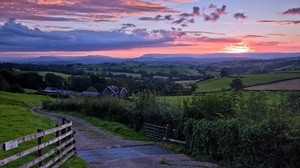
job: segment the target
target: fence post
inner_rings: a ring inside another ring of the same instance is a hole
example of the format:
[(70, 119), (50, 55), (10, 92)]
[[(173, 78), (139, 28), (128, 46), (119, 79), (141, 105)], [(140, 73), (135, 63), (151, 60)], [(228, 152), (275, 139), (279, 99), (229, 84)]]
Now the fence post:
[[(38, 145), (42, 144), (43, 142), (43, 137), (39, 137), (41, 138), (38, 138)], [(43, 155), (43, 148), (39, 150), (38, 151), (38, 155), (39, 157)], [(39, 161), (39, 167), (43, 166), (44, 165), (44, 161), (43, 159), (40, 163)], [(43, 130), (41, 129), (37, 129), (37, 132), (43, 132)]]
[(164, 128), (164, 138), (167, 142), (169, 137), (169, 132), (170, 126), (171, 125), (167, 124), (166, 125)]
[[(61, 142), (60, 139), (56, 144), (57, 147), (60, 146)], [(56, 137), (59, 137), (60, 135), (60, 131), (57, 131), (56, 133)], [(61, 149), (59, 150), (58, 150), (56, 154), (59, 155), (61, 153)], [(56, 127), (60, 126), (58, 125), (60, 124), (56, 124)], [(60, 158), (58, 161), (60, 162)]]

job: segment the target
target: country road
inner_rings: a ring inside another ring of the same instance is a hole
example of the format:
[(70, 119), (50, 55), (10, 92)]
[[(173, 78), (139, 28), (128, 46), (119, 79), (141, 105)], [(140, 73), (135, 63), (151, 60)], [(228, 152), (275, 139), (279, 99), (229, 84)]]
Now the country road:
[(194, 161), (189, 157), (183, 154), (177, 154), (162, 148), (149, 141), (142, 141), (126, 140), (121, 137), (103, 129), (103, 128), (94, 126), (88, 122), (79, 118), (63, 114), (45, 112), (38, 107), (33, 109), (34, 112), (48, 116), (57, 123), (60, 124), (62, 118), (67, 118), (73, 122), (73, 128), (76, 132), (75, 136), (77, 152), (77, 155), (85, 160), (90, 168), (127, 168), (137, 168), (141, 167), (145, 168), (188, 167), (206, 167), (204, 168), (218, 167), (218, 165), (210, 163)]

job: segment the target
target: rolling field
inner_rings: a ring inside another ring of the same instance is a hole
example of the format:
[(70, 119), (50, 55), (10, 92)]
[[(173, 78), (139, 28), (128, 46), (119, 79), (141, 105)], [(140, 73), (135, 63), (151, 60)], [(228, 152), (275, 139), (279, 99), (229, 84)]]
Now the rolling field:
[(288, 80), (272, 83), (268, 84), (258, 85), (250, 87), (245, 88), (245, 90), (282, 90), (280, 89), (285, 90), (299, 90), (300, 92), (300, 79), (290, 79), (292, 80)]
[[(300, 78), (300, 72), (298, 71), (290, 71), (286, 72), (281, 72), (266, 74), (255, 74), (243, 75), (243, 79), (242, 77), (243, 84), (247, 86), (251, 86), (261, 84), (265, 84), (278, 81), (290, 79), (295, 78)], [(225, 78), (215, 78), (203, 81), (197, 83), (197, 90), (198, 92), (217, 91), (224, 89), (230, 89), (230, 85), (231, 81), (235, 78), (223, 77)]]
[[(37, 129), (40, 128), (45, 130), (54, 127), (55, 123), (47, 117), (33, 113), (31, 110), (35, 105), (41, 104), (42, 100), (48, 99), (46, 96), (21, 94), (14, 93), (0, 92), (0, 138), (0, 144), (7, 141), (29, 134), (36, 133)], [(21, 150), (28, 149), (28, 147), (36, 145), (36, 142), (31, 141), (23, 144), (20, 147), (7, 152), (0, 150), (0, 159), (8, 156)], [(15, 167), (36, 157), (34, 154), (32, 154), (16, 161), (4, 167)], [(86, 164), (77, 157), (73, 157), (72, 162), (68, 162), (67, 165), (73, 165), (73, 168), (77, 164), (82, 166)]]
[(66, 79), (72, 75), (70, 75), (62, 73), (53, 72), (47, 71), (39, 71), (36, 73), (39, 73), (39, 75), (44, 76), (48, 73), (52, 73), (58, 76), (60, 76)]

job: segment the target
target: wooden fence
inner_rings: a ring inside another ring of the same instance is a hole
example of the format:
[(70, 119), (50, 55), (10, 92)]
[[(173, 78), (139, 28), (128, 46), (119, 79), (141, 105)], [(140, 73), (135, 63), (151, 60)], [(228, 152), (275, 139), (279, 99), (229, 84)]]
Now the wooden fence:
[(168, 124), (164, 126), (161, 126), (148, 123), (144, 123), (144, 131), (145, 135), (155, 140), (162, 141), (167, 141), (180, 144), (184, 144), (187, 142), (179, 140), (172, 138), (175, 133), (175, 130), (170, 128), (170, 126)]
[[(0, 160), (0, 167), (35, 152), (36, 152), (38, 157), (20, 166), (19, 168), (28, 168), (38, 164), (38, 167), (46, 168), (49, 167), (58, 168), (73, 155), (75, 154), (76, 150), (75, 145), (75, 141), (73, 135), (76, 133), (72, 129), (72, 121), (64, 118), (62, 120), (62, 124), (60, 127), (57, 123), (56, 127), (45, 131), (38, 128), (37, 133), (25, 136), (6, 142), (2, 144), (2, 148), (0, 150), (8, 151), (12, 149), (16, 148), (21, 144), (28, 141), (37, 140), (37, 146), (25, 150)], [(54, 138), (46, 142), (43, 141), (46, 135), (50, 135), (53, 134), (56, 136)], [(53, 146), (55, 144), (54, 148), (49, 150), (44, 154), (45, 149), (44, 148)]]

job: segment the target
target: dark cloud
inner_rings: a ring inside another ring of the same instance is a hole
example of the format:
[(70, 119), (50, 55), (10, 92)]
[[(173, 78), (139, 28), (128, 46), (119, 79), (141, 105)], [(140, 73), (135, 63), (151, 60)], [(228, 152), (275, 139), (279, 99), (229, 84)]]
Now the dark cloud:
[(166, 15), (163, 17), (162, 15), (158, 15), (154, 17), (140, 17), (139, 20), (144, 21), (166, 21), (173, 20), (172, 15)]
[(256, 22), (261, 23), (271, 23), (281, 25), (295, 25), (300, 24), (300, 20), (259, 20)]
[(189, 23), (195, 23), (195, 21), (193, 17), (192, 19), (188, 20)]
[(198, 6), (194, 6), (193, 9), (193, 14), (197, 16), (201, 15), (200, 14), (200, 8)]
[(136, 26), (136, 25), (129, 23), (125, 23), (127, 24), (122, 24), (122, 28), (121, 29), (135, 28)]
[(215, 10), (209, 14), (207, 14), (203, 13), (203, 17), (205, 21), (216, 21), (221, 17), (219, 16), (227, 14), (226, 11), (226, 5), (224, 5), (220, 8), (212, 8)]
[(164, 18), (166, 20), (173, 20), (172, 15), (165, 15)]
[(218, 7), (216, 5), (212, 4), (210, 4), (208, 8), (211, 9), (216, 9)]
[(245, 19), (248, 17), (244, 15), (246, 14), (239, 12), (237, 14), (236, 12), (233, 16), (234, 18), (239, 19)]
[(183, 13), (178, 16), (183, 17), (193, 17), (195, 15), (191, 13)]
[(186, 24), (182, 24), (179, 26), (184, 27), (188, 27), (188, 25)]
[[(100, 21), (109, 20), (113, 18), (119, 18), (122, 14), (131, 15), (135, 15), (141, 13), (150, 13), (157, 12), (164, 13), (177, 12), (161, 3), (146, 2), (142, 0), (115, 0), (111, 1), (103, 0), (76, 0), (78, 1), (70, 0), (59, 1), (31, 0), (22, 1), (16, 0), (11, 0), (7, 1), (0, 1), (0, 8), (1, 6), (0, 15), (3, 18), (8, 18), (14, 16), (21, 20), (52, 21), (70, 21), (74, 22), (81, 21), (89, 21), (93, 20)], [(95, 14), (102, 15), (108, 15), (112, 18), (100, 18), (96, 19), (93, 15)]]
[(187, 20), (185, 18), (181, 18), (172, 22), (174, 24), (181, 24), (185, 21)]
[(289, 9), (282, 13), (282, 14), (289, 15), (300, 15), (300, 8), (291, 8)]
[[(45, 32), (38, 29), (31, 29), (26, 26), (22, 25), (21, 23), (17, 23), (15, 19), (11, 18), (5, 23), (0, 28), (0, 52), (21, 51), (33, 52), (54, 51), (98, 51), (103, 50), (126, 49), (150, 46), (159, 46), (168, 44), (168, 42), (172, 42), (176, 38), (175, 33), (160, 33), (156, 34), (155, 38), (148, 32), (144, 29), (138, 29), (132, 30), (130, 34), (126, 34), (125, 32), (117, 31), (98, 31), (84, 30), (62, 31), (53, 31)], [(130, 24), (123, 24), (128, 26)]]

